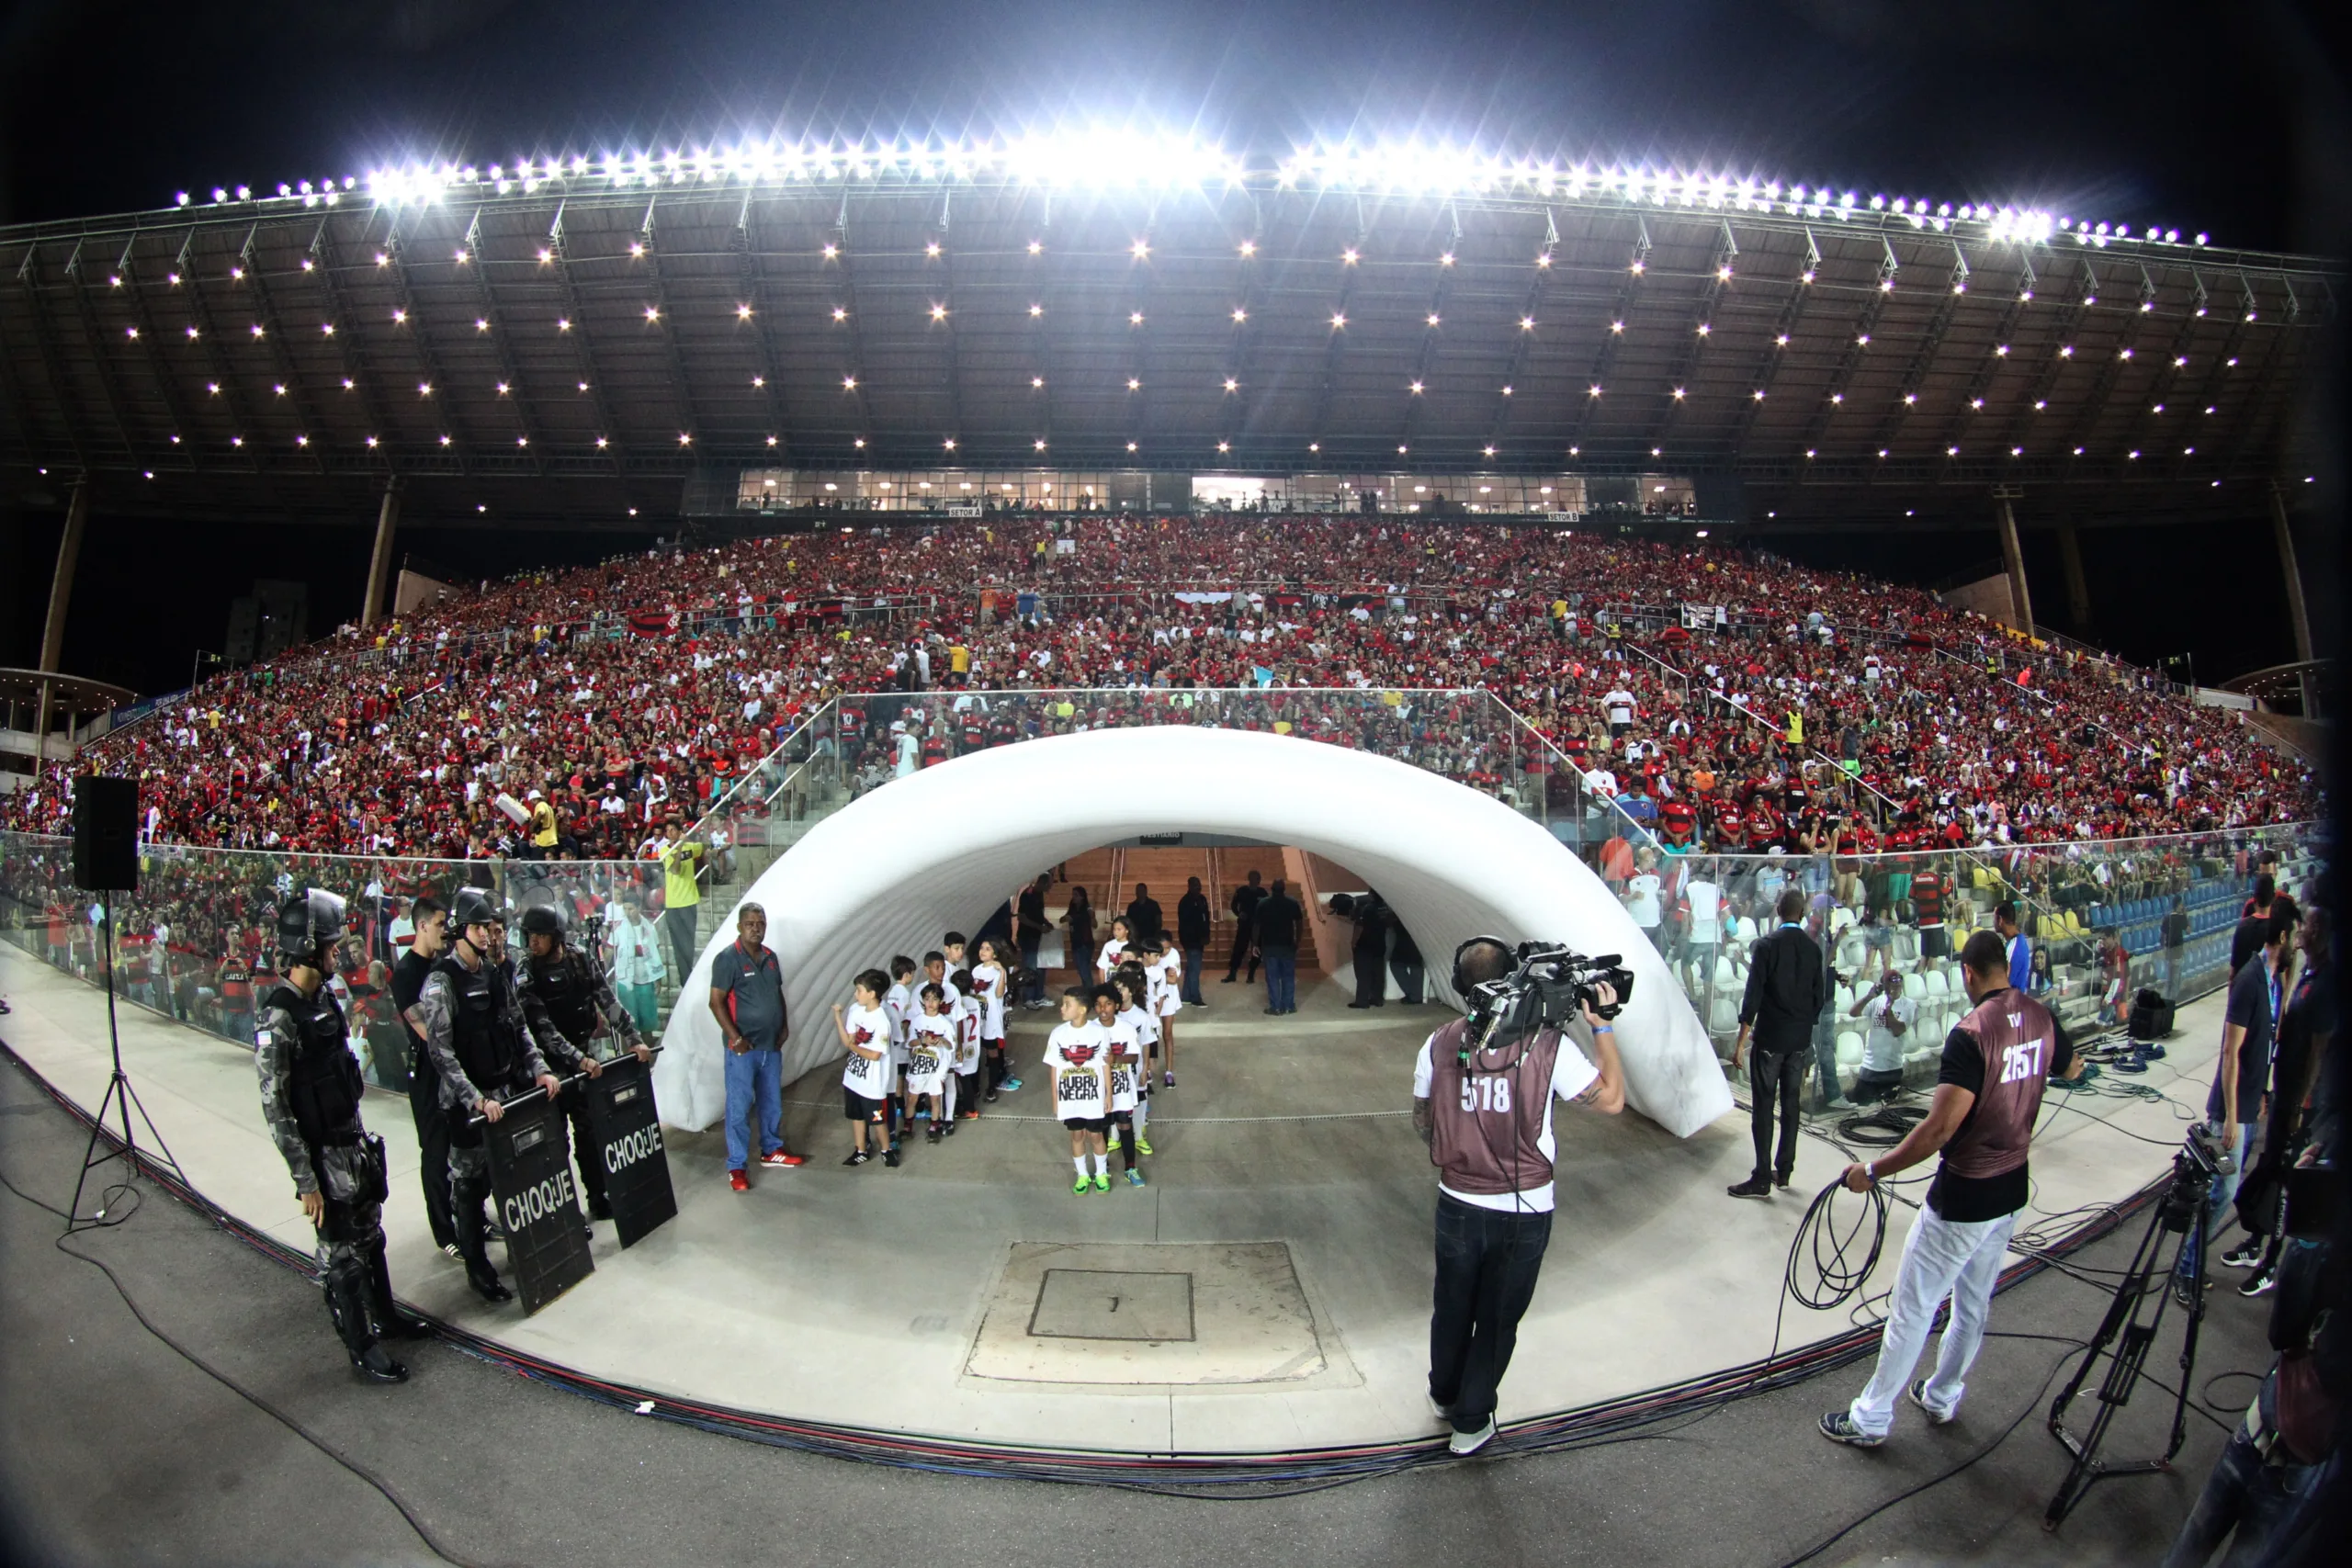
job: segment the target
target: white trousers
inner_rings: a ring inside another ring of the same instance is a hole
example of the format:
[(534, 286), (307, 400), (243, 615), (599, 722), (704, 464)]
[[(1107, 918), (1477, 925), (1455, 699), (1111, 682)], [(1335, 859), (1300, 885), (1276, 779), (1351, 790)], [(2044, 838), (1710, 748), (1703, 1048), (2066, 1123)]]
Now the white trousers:
[(1923, 1207), (1905, 1242), (1874, 1375), (1849, 1409), (1849, 1419), (1862, 1433), (1882, 1438), (1890, 1430), (1896, 1406), (1921, 1353), (1938, 1307), (1949, 1295), (1952, 1306), (1933, 1371), (1923, 1391), (1923, 1402), (1938, 1420), (1955, 1415), (1964, 1393), (1964, 1379), (1981, 1346), (1992, 1295), (2016, 1220), (2015, 1213), (1985, 1222), (1947, 1223), (1930, 1207)]

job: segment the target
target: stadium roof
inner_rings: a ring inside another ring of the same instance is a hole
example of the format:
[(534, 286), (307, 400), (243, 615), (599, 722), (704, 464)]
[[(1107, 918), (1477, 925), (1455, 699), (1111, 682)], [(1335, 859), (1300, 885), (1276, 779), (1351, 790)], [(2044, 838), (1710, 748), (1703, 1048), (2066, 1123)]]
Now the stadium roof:
[(1308, 157), (1285, 164), (1164, 158), (1146, 180), (1000, 155), (835, 152), (407, 171), (134, 215), (0, 228), (0, 468), (110, 473), (109, 502), (187, 515), (363, 511), (385, 475), (408, 475), (450, 511), (617, 523), (630, 504), (674, 516), (684, 475), (730, 467), (1148, 468), (1169, 471), (1670, 472), (1742, 481), (1751, 503), (1851, 518), (1891, 516), (1899, 496), (2010, 485), (2080, 521), (2243, 513), (2253, 491), (2293, 466), (2298, 392), (2345, 277), (2340, 265), (2021, 211), (1668, 174)]

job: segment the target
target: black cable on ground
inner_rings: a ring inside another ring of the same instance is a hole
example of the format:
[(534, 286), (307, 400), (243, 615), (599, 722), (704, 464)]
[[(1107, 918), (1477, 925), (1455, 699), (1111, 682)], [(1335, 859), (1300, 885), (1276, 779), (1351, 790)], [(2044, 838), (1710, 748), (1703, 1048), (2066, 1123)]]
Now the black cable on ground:
[[(272, 1418), (381, 1495), (435, 1555), (460, 1568), (477, 1568), (470, 1561), (447, 1550), (389, 1483), (362, 1464), (346, 1456), (288, 1413), (217, 1369), (164, 1331), (148, 1316), (109, 1264), (66, 1244), (74, 1232), (67, 1232), (52, 1243), (61, 1253), (100, 1270), (133, 1317), (151, 1336), (203, 1373)], [(97, 1215), (106, 1216), (86, 1224), (85, 1228), (110, 1229), (123, 1224), (139, 1212), (141, 1194), (128, 1181), (110, 1184), (101, 1194)], [(26, 1202), (72, 1224), (74, 1219), (64, 1211), (28, 1194), (0, 1171), (0, 1185)], [(116, 1213), (126, 1198), (130, 1206)]]
[[(1849, 1534), (1880, 1514), (1963, 1472), (1998, 1449), (2041, 1404), (2072, 1353), (2071, 1349), (2054, 1362), (2034, 1395), (2001, 1430), (1976, 1450), (1947, 1469), (1894, 1495), (1854, 1517), (1807, 1550), (1785, 1561), (1779, 1568), (1797, 1568), (1822, 1554)], [(2006, 1336), (1988, 1330), (1987, 1337), (2030, 1337), (2026, 1336)], [(2082, 1341), (2066, 1341), (2078, 1348)], [(2038, 1338), (2054, 1337), (2046, 1336), (2030, 1336)]]
[[(450, 1323), (430, 1320), (448, 1346), (477, 1359), (619, 1410), (712, 1433), (826, 1457), (977, 1477), (1021, 1479), (1238, 1501), (1296, 1495), (1358, 1480), (1453, 1461), (1440, 1436), (1322, 1450), (1213, 1455), (1154, 1455), (968, 1443), (904, 1433), (786, 1419), (724, 1405), (677, 1400), (541, 1359)], [(1766, 1358), (1645, 1391), (1511, 1425), (1481, 1451), (1483, 1456), (1561, 1452), (1613, 1442), (1665, 1439), (1736, 1400), (1787, 1387), (1873, 1355), (1881, 1335), (1878, 1324), (1863, 1325), (1782, 1354), (1777, 1317), (1773, 1349)], [(264, 1234), (134, 1152), (139, 1174), (269, 1260), (315, 1280), (315, 1260)], [(2013, 1265), (1996, 1280), (1996, 1294), (2034, 1275), (2065, 1255), (2098, 1241), (2155, 1197), (2161, 1180), (2102, 1213), (2041, 1256)], [(0, 1043), (0, 1052), (71, 1116), (86, 1128), (89, 1115)], [(1831, 1269), (1845, 1273), (1841, 1249), (1833, 1243), (1825, 1255)], [(1646, 1430), (1672, 1421), (1667, 1432)]]

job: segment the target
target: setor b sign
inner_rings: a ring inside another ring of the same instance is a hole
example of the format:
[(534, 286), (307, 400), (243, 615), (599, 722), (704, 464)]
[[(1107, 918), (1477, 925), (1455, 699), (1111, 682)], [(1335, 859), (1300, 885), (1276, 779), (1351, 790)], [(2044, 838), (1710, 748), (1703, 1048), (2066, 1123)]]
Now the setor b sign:
[(543, 1098), (509, 1108), (499, 1122), (483, 1125), (498, 1218), (506, 1231), (509, 1260), (526, 1314), (535, 1313), (594, 1271), (563, 1116)]
[(601, 1161), (617, 1239), (626, 1249), (677, 1213), (649, 1067), (629, 1055), (604, 1065), (600, 1077), (583, 1082), (594, 1148), (586, 1152)]

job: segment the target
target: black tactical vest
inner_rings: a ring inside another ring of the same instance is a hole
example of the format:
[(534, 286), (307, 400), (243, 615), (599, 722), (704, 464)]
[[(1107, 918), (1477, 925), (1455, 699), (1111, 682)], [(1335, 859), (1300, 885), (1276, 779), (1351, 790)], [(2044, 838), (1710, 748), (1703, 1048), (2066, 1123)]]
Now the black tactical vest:
[(289, 986), (280, 986), (268, 996), (266, 1006), (284, 1010), (295, 1024), (299, 1038), (287, 1090), (288, 1103), (305, 1141), (313, 1147), (355, 1142), (359, 1134), (357, 1115), (364, 1085), (358, 1066), (347, 1045), (345, 1020), (329, 989), (323, 984), (314, 998), (306, 998)]
[(598, 1016), (592, 995), (593, 982), (578, 954), (567, 949), (560, 951), (548, 964), (531, 958), (528, 965), (532, 988), (556, 1026), (575, 1047), (585, 1047), (596, 1029)]
[(455, 1002), (451, 1016), (452, 1047), (461, 1067), (477, 1090), (496, 1091), (509, 1087), (520, 1074), (522, 1060), (521, 1043), (514, 1038), (511, 1023), (503, 1016), (496, 987), (502, 982), (486, 961), (480, 969), (469, 969), (452, 955), (436, 961), (434, 971), (447, 976)]

